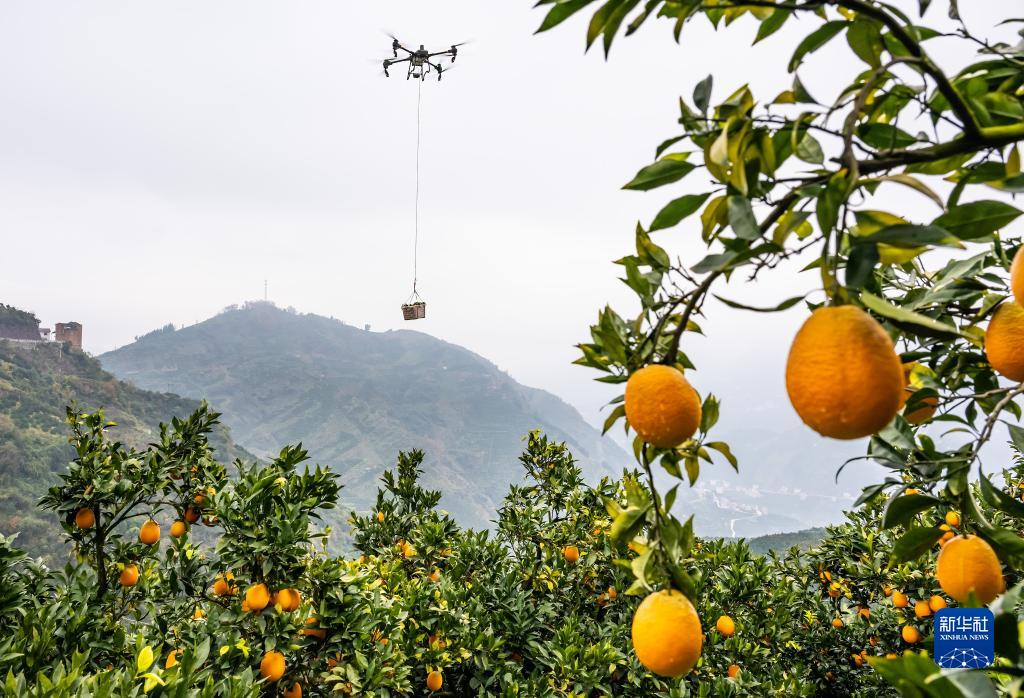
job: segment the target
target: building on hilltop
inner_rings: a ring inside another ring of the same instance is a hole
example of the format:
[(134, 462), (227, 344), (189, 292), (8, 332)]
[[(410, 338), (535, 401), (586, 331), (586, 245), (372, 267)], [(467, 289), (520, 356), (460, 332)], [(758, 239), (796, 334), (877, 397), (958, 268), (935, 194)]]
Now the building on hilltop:
[(55, 340), (58, 342), (68, 342), (75, 349), (82, 351), (82, 335), (83, 329), (81, 324), (73, 321), (66, 323), (56, 323), (55, 330)]

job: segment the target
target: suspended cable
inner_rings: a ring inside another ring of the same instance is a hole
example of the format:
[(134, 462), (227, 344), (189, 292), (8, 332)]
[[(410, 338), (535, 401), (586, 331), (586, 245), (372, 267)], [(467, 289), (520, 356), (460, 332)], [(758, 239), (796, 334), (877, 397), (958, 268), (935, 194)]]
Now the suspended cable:
[(416, 147), (415, 184), (414, 240), (414, 276), (413, 293), (416, 294), (418, 270), (418, 228), (419, 206), (420, 180), (420, 152), (421, 130), (421, 120), (420, 116), (421, 110), (422, 80), (418, 80), (417, 113)]

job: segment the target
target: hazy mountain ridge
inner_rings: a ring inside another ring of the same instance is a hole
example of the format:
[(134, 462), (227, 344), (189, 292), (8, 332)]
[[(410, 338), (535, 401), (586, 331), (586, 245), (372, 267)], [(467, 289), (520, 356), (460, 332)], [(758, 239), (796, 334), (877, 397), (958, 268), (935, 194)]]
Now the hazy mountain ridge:
[(266, 303), (251, 303), (240, 309), (231, 309), (196, 325), (176, 330), (165, 328), (99, 357), (106, 369), (140, 387), (206, 398), (218, 408), (238, 441), (261, 456), (276, 453), (284, 443), (302, 442), (316, 461), (329, 466), (341, 475), (344, 501), (359, 508), (371, 505), (380, 473), (393, 463), (398, 450), (420, 448), (426, 452), (427, 481), (446, 493), (442, 505), (458, 516), (466, 526), (486, 526), (509, 484), (522, 478), (518, 458), (525, 433), (537, 428), (568, 444), (590, 479), (618, 475), (632, 460), (610, 440), (604, 439), (574, 408), (547, 392), (522, 386), (487, 360), (466, 349), (413, 330), (370, 332), (325, 317), (282, 310)]

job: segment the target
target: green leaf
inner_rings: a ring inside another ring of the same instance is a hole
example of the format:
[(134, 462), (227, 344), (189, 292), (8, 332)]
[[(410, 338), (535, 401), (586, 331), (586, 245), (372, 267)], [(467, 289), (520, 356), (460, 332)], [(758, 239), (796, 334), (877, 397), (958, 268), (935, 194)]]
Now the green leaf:
[[(941, 528), (916, 526), (909, 529), (894, 543), (891, 555), (893, 561), (901, 563), (915, 560), (932, 548), (945, 532)], [(905, 495), (896, 499), (906, 499)]]
[(791, 11), (782, 9), (775, 9), (767, 18), (762, 21), (760, 25), (753, 43), (755, 44), (770, 36), (779, 30), (793, 13)]
[(708, 442), (704, 445), (722, 454), (736, 471), (738, 472), (738, 462), (729, 445), (726, 442), (717, 441), (713, 442)]
[(622, 188), (626, 189), (646, 191), (680, 180), (696, 167), (684, 159), (686, 155), (676, 154), (666, 156), (653, 164), (641, 169), (633, 179)]
[(614, 520), (609, 531), (610, 536), (615, 543), (621, 544), (630, 540), (638, 533), (644, 522), (644, 518), (653, 505), (649, 502), (643, 506), (630, 506), (621, 512)]
[(823, 164), (824, 160), (824, 154), (819, 142), (812, 136), (806, 133), (798, 144), (795, 151), (796, 156), (801, 160), (813, 164)]
[(872, 147), (882, 150), (889, 150), (905, 148), (917, 143), (918, 139), (906, 132), (891, 124), (875, 122), (862, 123), (857, 129), (857, 134), (859, 138)]
[(718, 300), (728, 306), (737, 309), (763, 313), (768, 313), (784, 311), (802, 301), (806, 296), (799, 296), (788, 298), (775, 306), (766, 308), (746, 305), (721, 297), (716, 294), (712, 294)]
[(827, 43), (851, 23), (845, 21), (828, 21), (801, 41), (789, 62), (788, 69), (791, 73), (797, 68), (805, 56), (817, 50)]
[(861, 289), (868, 285), (873, 277), (874, 268), (878, 264), (880, 257), (877, 244), (855, 244), (851, 250), (846, 265), (846, 286), (851, 289)]
[(1022, 211), (1004, 202), (992, 200), (985, 200), (955, 206), (934, 220), (933, 225), (944, 228), (961, 240), (971, 240), (984, 237), (1004, 227), (1021, 215)]
[(729, 195), (728, 200), (728, 207), (729, 223), (738, 238), (746, 240), (755, 240), (761, 236), (760, 228), (754, 216), (750, 202), (746, 197), (739, 195)]
[(713, 83), (713, 77), (710, 73), (706, 78), (696, 85), (693, 94), (693, 99), (696, 107), (702, 114), (706, 114), (708, 109)]
[(988, 477), (982, 474), (979, 480), (980, 489), (982, 497), (990, 506), (1006, 513), (1015, 518), (1024, 520), (1024, 503), (1015, 498), (1008, 495), (1003, 491), (992, 484)]
[(708, 394), (704, 400), (701, 408), (700, 433), (707, 433), (718, 421), (720, 410), (720, 403), (714, 395)]
[(926, 226), (910, 224), (896, 224), (884, 228), (870, 235), (852, 238), (851, 242), (858, 245), (863, 244), (882, 244), (905, 249), (912, 249), (926, 245), (937, 245), (963, 248), (956, 237), (944, 228), (933, 225)]
[(881, 67), (880, 55), (884, 50), (884, 44), (882, 40), (880, 27), (877, 22), (862, 17), (858, 17), (851, 26), (847, 34), (848, 44), (855, 54), (871, 67), (877, 69)]
[(956, 327), (907, 309), (896, 306), (886, 300), (865, 291), (860, 294), (861, 301), (865, 307), (885, 317), (898, 322), (914, 325), (942, 334), (954, 336), (960, 336), (960, 332)]
[(886, 507), (882, 519), (882, 528), (887, 529), (899, 525), (905, 525), (917, 514), (941, 504), (941, 500), (931, 496), (918, 493), (919, 494), (900, 495), (892, 497)]
[(563, 2), (556, 3), (554, 7), (549, 11), (542, 22), (541, 26), (537, 29), (536, 33), (540, 33), (548, 30), (558, 25), (593, 2), (595, 0), (567, 0)]
[(649, 229), (651, 232), (672, 227), (697, 211), (708, 198), (711, 193), (685, 195), (670, 202), (657, 214)]

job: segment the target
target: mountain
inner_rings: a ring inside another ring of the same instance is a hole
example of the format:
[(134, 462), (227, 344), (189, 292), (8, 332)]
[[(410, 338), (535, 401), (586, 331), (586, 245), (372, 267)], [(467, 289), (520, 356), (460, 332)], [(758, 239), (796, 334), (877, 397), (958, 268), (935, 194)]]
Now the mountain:
[(444, 491), (442, 505), (467, 526), (486, 527), (510, 484), (521, 479), (518, 459), (525, 433), (537, 428), (568, 444), (591, 481), (603, 475), (618, 476), (632, 461), (617, 445), (603, 437), (574, 409), (550, 393), (522, 386), (487, 360), (463, 348), (416, 331), (370, 332), (330, 318), (279, 309), (270, 303), (249, 303), (187, 328), (166, 327), (138, 338), (135, 342), (99, 357), (106, 370), (142, 388), (206, 398), (221, 411), (235, 438), (261, 457), (276, 453), (284, 444), (301, 442), (318, 461), (341, 475), (345, 503), (364, 510), (372, 505), (381, 472), (392, 465), (399, 450), (424, 449), (427, 483)]
[[(9, 535), (19, 531), (18, 546), (51, 562), (59, 561), (66, 552), (61, 543), (55, 543), (54, 529), (58, 524), (54, 513), (42, 511), (35, 505), (48, 487), (55, 484), (74, 454), (65, 422), (65, 406), (73, 403), (86, 412), (104, 407), (107, 418), (119, 424), (112, 432), (118, 440), (138, 448), (157, 438), (159, 423), (191, 413), (198, 405), (198, 401), (169, 394), (146, 391), (118, 380), (101, 368), (99, 362), (80, 351), (70, 350), (62, 343), (0, 339), (0, 534)], [(211, 434), (211, 440), (221, 461), (254, 457), (234, 444), (225, 426)]]

